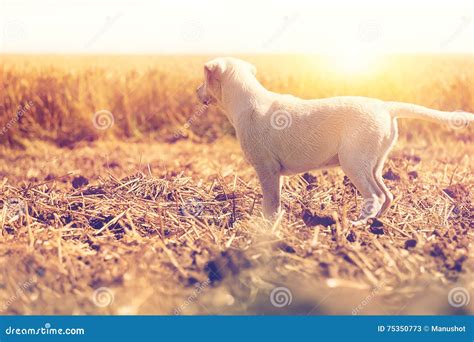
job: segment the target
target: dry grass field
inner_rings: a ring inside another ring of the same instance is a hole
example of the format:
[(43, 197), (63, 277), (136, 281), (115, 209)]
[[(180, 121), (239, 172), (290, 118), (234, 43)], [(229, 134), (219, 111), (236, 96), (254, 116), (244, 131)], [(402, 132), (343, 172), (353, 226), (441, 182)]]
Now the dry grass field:
[[(356, 215), (362, 199), (338, 168), (285, 178), (283, 193), (284, 216), (272, 226), (261, 218), (261, 192), (253, 170), (243, 157), (231, 127), (219, 109), (201, 107), (193, 93), (201, 81), (204, 56), (7, 56), (0, 56), (0, 314), (442, 314), (474, 314), (473, 294), (474, 182), (474, 127), (446, 127), (420, 121), (400, 120), (400, 138), (384, 169), (384, 179), (396, 198), (386, 216), (361, 228), (348, 224)], [(369, 71), (347, 74), (320, 56), (242, 56), (257, 65), (259, 80), (271, 90), (307, 98), (358, 95), (416, 103), (438, 109), (474, 112), (474, 59), (470, 56), (396, 56), (384, 58)]]

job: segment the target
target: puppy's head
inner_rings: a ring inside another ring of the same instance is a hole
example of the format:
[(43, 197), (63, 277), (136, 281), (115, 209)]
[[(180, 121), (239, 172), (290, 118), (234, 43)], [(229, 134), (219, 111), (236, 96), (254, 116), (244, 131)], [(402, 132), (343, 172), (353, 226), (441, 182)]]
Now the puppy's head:
[(241, 78), (256, 75), (256, 68), (250, 63), (234, 58), (217, 58), (208, 62), (204, 66), (204, 81), (202, 85), (197, 88), (197, 95), (200, 102), (206, 105), (214, 103), (218, 103), (222, 101), (222, 89), (226, 84), (229, 78)]

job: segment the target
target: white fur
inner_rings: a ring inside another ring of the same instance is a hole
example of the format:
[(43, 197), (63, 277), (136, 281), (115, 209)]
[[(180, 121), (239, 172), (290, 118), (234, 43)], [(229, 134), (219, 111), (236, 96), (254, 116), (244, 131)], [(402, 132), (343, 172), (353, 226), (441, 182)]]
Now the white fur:
[[(311, 170), (334, 166), (340, 166), (364, 198), (364, 207), (357, 223), (365, 223), (368, 218), (380, 216), (389, 208), (393, 197), (383, 182), (382, 169), (386, 158), (397, 138), (397, 117), (408, 117), (450, 122), (455, 113), (436, 111), (421, 106), (362, 97), (339, 97), (311, 100), (305, 100), (289, 95), (276, 94), (265, 89), (255, 77), (256, 70), (250, 63), (234, 58), (217, 58), (204, 65), (205, 82), (197, 90), (198, 98), (205, 104), (216, 103), (221, 107), (234, 127), (243, 152), (258, 174), (263, 193), (263, 209), (265, 217), (272, 218), (281, 210), (280, 198), (281, 186), (280, 176), (300, 173)], [(473, 115), (465, 113), (466, 124), (473, 121)]]

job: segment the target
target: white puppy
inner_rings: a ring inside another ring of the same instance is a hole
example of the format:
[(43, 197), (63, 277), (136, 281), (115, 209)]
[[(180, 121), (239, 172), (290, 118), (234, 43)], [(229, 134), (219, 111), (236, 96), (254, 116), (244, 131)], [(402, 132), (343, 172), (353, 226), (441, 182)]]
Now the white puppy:
[(345, 173), (363, 196), (364, 206), (357, 223), (365, 223), (370, 218), (382, 215), (390, 207), (393, 197), (383, 182), (382, 169), (386, 158), (397, 138), (397, 117), (418, 118), (447, 123), (461, 119), (466, 125), (474, 120), (472, 114), (463, 112), (443, 112), (411, 104), (384, 101), (362, 97), (337, 97), (324, 99), (306, 100), (287, 95), (276, 94), (265, 89), (257, 80), (255, 67), (247, 62), (233, 58), (217, 58), (204, 65), (204, 82), (197, 90), (198, 99), (204, 104), (216, 103), (221, 107), (234, 127), (243, 152), (258, 174), (263, 193), (263, 209), (265, 217), (271, 219), (280, 211), (281, 176), (300, 173), (310, 170), (340, 165)]

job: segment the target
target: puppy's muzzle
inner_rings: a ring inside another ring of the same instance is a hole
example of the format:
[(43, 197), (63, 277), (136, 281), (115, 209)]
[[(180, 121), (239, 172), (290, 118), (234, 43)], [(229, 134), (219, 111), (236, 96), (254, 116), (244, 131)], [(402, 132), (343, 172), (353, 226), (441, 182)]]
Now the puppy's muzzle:
[(210, 105), (212, 102), (212, 97), (204, 94), (203, 86), (201, 86), (197, 88), (196, 93), (199, 100), (199, 101), (205, 105)]

